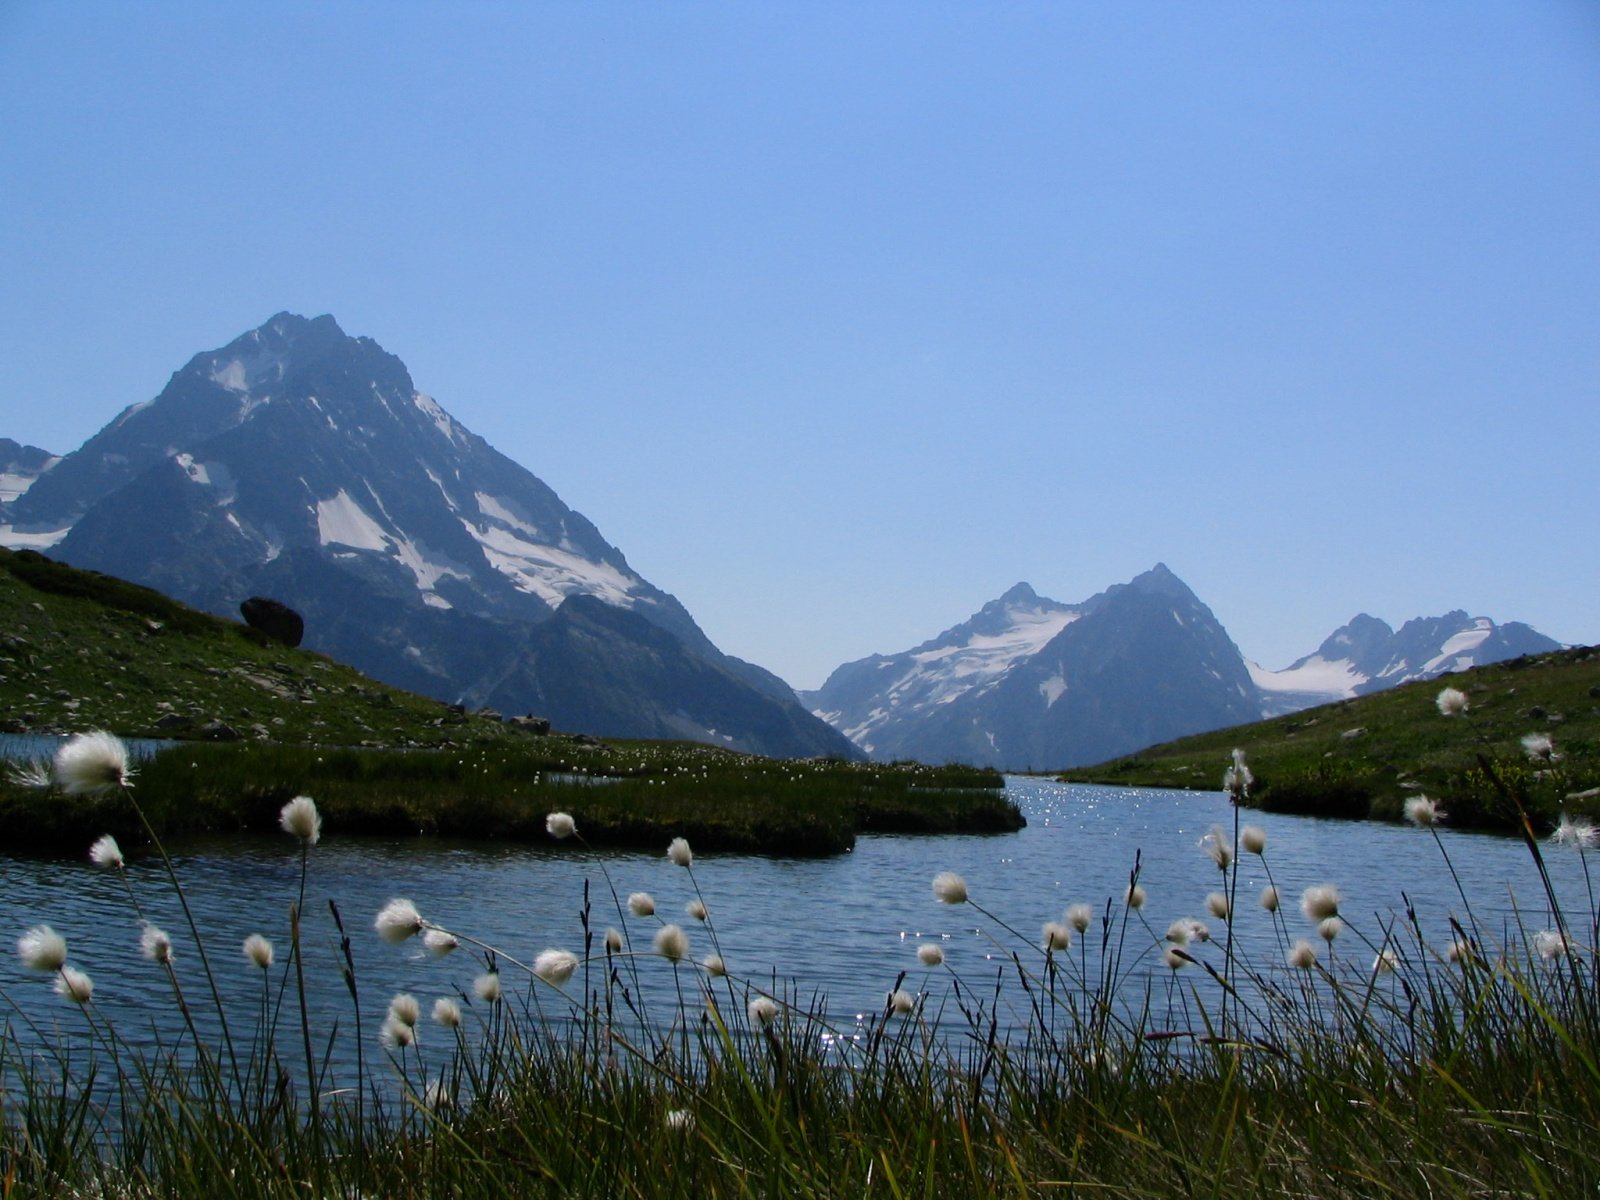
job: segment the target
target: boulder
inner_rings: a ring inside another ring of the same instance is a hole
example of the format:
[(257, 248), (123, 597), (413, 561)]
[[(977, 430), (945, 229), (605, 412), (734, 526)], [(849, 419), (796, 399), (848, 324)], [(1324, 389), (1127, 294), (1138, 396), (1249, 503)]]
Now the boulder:
[(247, 624), (286, 646), (298, 648), (304, 636), (304, 621), (300, 614), (288, 606), (276, 600), (264, 597), (252, 596), (240, 604), (240, 612)]

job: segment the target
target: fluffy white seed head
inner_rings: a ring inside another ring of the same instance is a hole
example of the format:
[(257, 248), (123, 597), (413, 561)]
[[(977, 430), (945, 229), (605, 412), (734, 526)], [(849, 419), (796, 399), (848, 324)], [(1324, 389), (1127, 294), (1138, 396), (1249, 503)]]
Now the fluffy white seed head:
[(624, 944), (622, 933), (614, 927), (607, 927), (604, 936), (604, 945), (607, 952), (613, 954), (622, 952)]
[(648, 917), (655, 913), (655, 901), (649, 893), (643, 892), (635, 892), (630, 895), (627, 902), (629, 910), (637, 917)]
[(258, 933), (253, 933), (244, 940), (242, 950), (245, 957), (255, 966), (264, 971), (270, 969), (274, 960), (274, 949), (271, 941)]
[(889, 994), (887, 1004), (889, 1011), (895, 1015), (909, 1015), (914, 1011), (916, 1003), (914, 995), (903, 989), (897, 989)]
[(1265, 830), (1258, 826), (1246, 825), (1240, 829), (1240, 844), (1246, 852), (1259, 856), (1263, 854), (1267, 843), (1267, 835)]
[(1549, 763), (1559, 760), (1560, 756), (1556, 751), (1553, 741), (1547, 733), (1531, 733), (1521, 737), (1521, 744), (1529, 759), (1537, 763)]
[(695, 1122), (694, 1113), (684, 1109), (672, 1109), (665, 1114), (664, 1121), (665, 1127), (673, 1132), (686, 1134), (693, 1130)]
[(1425, 795), (1417, 795), (1407, 799), (1404, 806), (1404, 814), (1407, 820), (1416, 826), (1424, 828), (1434, 826), (1444, 819), (1447, 815), (1439, 806), (1435, 800)]
[(73, 736), (57, 750), (53, 762), (54, 778), (61, 789), (71, 795), (97, 795), (120, 787), (131, 786), (133, 774), (126, 745), (115, 736), (104, 730)]
[(1179, 947), (1174, 945), (1167, 948), (1164, 952), (1164, 961), (1166, 966), (1173, 971), (1179, 970), (1188, 965), (1193, 961), (1190, 955)]
[(944, 961), (945, 955), (942, 947), (938, 944), (925, 942), (920, 944), (917, 948), (917, 955), (920, 962), (925, 966), (930, 968), (940, 966)]
[(1451, 963), (1464, 964), (1471, 961), (1475, 955), (1470, 942), (1464, 939), (1459, 939), (1452, 942), (1446, 949), (1446, 958)]
[(51, 765), (48, 760), (38, 759), (31, 759), (14, 762), (7, 768), (7, 775), (10, 782), (17, 787), (33, 790), (47, 790), (52, 784)]
[(687, 840), (681, 837), (675, 837), (670, 841), (667, 853), (668, 859), (675, 865), (686, 868), (692, 866), (693, 856), (692, 851)]
[(18, 953), (24, 965), (33, 970), (54, 972), (62, 969), (68, 956), (65, 939), (46, 924), (29, 928), (19, 939), (17, 945)]
[(109, 869), (122, 869), (125, 865), (124, 856), (115, 838), (109, 833), (97, 839), (90, 847), (89, 858), (94, 865)]
[(1570, 946), (1567, 938), (1559, 931), (1552, 929), (1545, 929), (1533, 934), (1533, 947), (1540, 958), (1548, 961), (1563, 957), (1569, 952)]
[(1344, 929), (1344, 922), (1338, 916), (1332, 916), (1324, 919), (1318, 923), (1317, 928), (1318, 935), (1325, 941), (1331, 944)]
[(445, 930), (433, 928), (428, 928), (423, 934), (423, 943), (427, 951), (434, 956), (441, 957), (453, 951), (459, 947), (459, 939)]
[(1303, 892), (1301, 903), (1302, 912), (1308, 921), (1318, 922), (1337, 915), (1339, 910), (1340, 895), (1336, 886), (1324, 884), (1310, 887)]
[(772, 998), (765, 996), (756, 996), (748, 1003), (748, 1013), (751, 1023), (764, 1028), (769, 1028), (777, 1017), (779, 1010), (779, 1006)]
[(280, 812), (279, 821), (281, 829), (304, 842), (308, 846), (316, 844), (320, 837), (321, 817), (312, 797), (302, 795), (294, 798), (284, 805)]
[(546, 824), (547, 832), (553, 837), (559, 839), (566, 839), (576, 834), (576, 824), (574, 819), (570, 814), (563, 812), (553, 812), (547, 815)]
[(140, 946), (142, 955), (148, 960), (165, 965), (172, 963), (173, 953), (172, 943), (169, 935), (156, 925), (146, 922), (141, 929)]
[(704, 922), (707, 918), (707, 910), (705, 904), (698, 897), (687, 902), (685, 910), (689, 916), (697, 921)]
[(1261, 892), (1259, 900), (1261, 907), (1271, 914), (1278, 911), (1281, 901), (1279, 890), (1275, 885), (1267, 885)]
[(677, 924), (667, 924), (656, 931), (653, 941), (655, 951), (673, 962), (684, 960), (689, 954), (689, 939), (684, 930)]
[(1207, 895), (1205, 903), (1208, 911), (1214, 918), (1225, 921), (1229, 920), (1231, 915), (1231, 906), (1227, 895), (1219, 891), (1213, 891)]
[(710, 977), (724, 977), (728, 974), (725, 962), (721, 955), (713, 953), (706, 956), (701, 962), (702, 967)]
[(1589, 821), (1570, 817), (1567, 813), (1563, 812), (1558, 825), (1551, 838), (1556, 844), (1574, 846), (1580, 849), (1593, 848), (1600, 840), (1600, 831)]
[(1308, 970), (1315, 966), (1317, 959), (1317, 953), (1315, 948), (1308, 940), (1300, 939), (1295, 942), (1288, 954), (1289, 965), (1297, 969)]
[(1446, 687), (1437, 694), (1436, 702), (1440, 713), (1445, 716), (1455, 716), (1467, 711), (1469, 706), (1467, 696), (1461, 691), (1452, 687)]
[(1214, 825), (1200, 841), (1201, 848), (1220, 870), (1226, 871), (1231, 864), (1233, 857), (1232, 848), (1227, 835), (1221, 827)]
[(1392, 948), (1384, 948), (1375, 957), (1372, 970), (1374, 974), (1391, 974), (1398, 968), (1400, 959), (1396, 951)]
[(1148, 898), (1146, 890), (1138, 884), (1132, 884), (1128, 889), (1125, 898), (1128, 907), (1135, 910), (1142, 909)]
[(432, 1010), (432, 1019), (439, 1025), (452, 1029), (459, 1028), (462, 1022), (462, 1014), (459, 1004), (451, 997), (439, 997), (434, 1003)]
[(381, 1026), (379, 1036), (381, 1044), (390, 1049), (402, 1049), (415, 1045), (417, 1038), (414, 1024), (409, 1024), (400, 1019), (391, 1011)]
[(408, 899), (394, 898), (378, 913), (374, 923), (376, 929), (384, 940), (395, 943), (401, 942), (423, 930), (425, 924), (414, 904)]
[(932, 882), (933, 896), (940, 902), (953, 905), (968, 901), (968, 889), (964, 880), (958, 873), (947, 871), (936, 875)]
[(1064, 922), (1080, 935), (1088, 930), (1093, 918), (1093, 911), (1087, 903), (1074, 903), (1067, 908), (1064, 915)]
[(491, 1004), (498, 1002), (501, 998), (502, 993), (500, 976), (498, 972), (487, 972), (476, 977), (473, 984), (475, 994), (482, 1000)]
[(1048, 922), (1043, 925), (1042, 932), (1043, 948), (1048, 951), (1066, 951), (1071, 945), (1071, 930), (1066, 924), (1058, 922)]
[(54, 983), (54, 989), (58, 995), (80, 1005), (87, 1005), (92, 998), (93, 982), (88, 974), (69, 966), (61, 966)]
[(1175, 944), (1186, 944), (1192, 935), (1191, 924), (1191, 918), (1179, 918), (1171, 923), (1166, 933), (1166, 939)]
[(579, 958), (573, 953), (563, 949), (545, 949), (536, 957), (533, 968), (535, 975), (548, 984), (558, 987), (563, 986), (571, 978), (579, 964)]
[(408, 1026), (415, 1027), (421, 1016), (421, 1005), (415, 996), (407, 993), (394, 995), (389, 1005), (389, 1016)]

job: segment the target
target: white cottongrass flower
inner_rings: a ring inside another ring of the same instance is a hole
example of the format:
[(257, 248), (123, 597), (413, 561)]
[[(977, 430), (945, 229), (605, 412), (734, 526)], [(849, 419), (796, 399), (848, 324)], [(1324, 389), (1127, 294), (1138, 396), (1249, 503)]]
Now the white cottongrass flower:
[(315, 845), (320, 838), (321, 818), (314, 800), (308, 796), (300, 795), (287, 802), (280, 811), (279, 822), (282, 829), (303, 842), (308, 846)]
[(964, 903), (968, 900), (968, 891), (966, 883), (960, 875), (954, 872), (946, 871), (936, 875), (932, 882), (932, 891), (935, 898), (940, 902), (953, 905)]
[(93, 983), (89, 975), (78, 969), (68, 966), (61, 966), (53, 985), (57, 994), (82, 1006), (88, 1004), (92, 997)]
[(459, 1004), (451, 997), (441, 997), (436, 999), (432, 1007), (432, 1019), (441, 1026), (452, 1029), (459, 1028), (462, 1022), (462, 1014)]
[(1301, 910), (1306, 919), (1313, 922), (1318, 922), (1337, 915), (1339, 910), (1340, 895), (1336, 886), (1324, 884), (1310, 887), (1303, 892), (1301, 902)]
[(1246, 852), (1259, 856), (1263, 854), (1267, 843), (1267, 835), (1265, 830), (1258, 826), (1247, 825), (1240, 828), (1240, 844)]
[(421, 1016), (421, 1005), (415, 996), (407, 993), (394, 995), (389, 1006), (389, 1016), (410, 1027), (416, 1027)]
[(914, 1011), (916, 1003), (914, 995), (903, 989), (897, 989), (889, 994), (887, 1000), (887, 1006), (890, 1012), (895, 1015), (908, 1015)]
[(270, 940), (258, 933), (253, 933), (243, 940), (242, 953), (253, 965), (264, 971), (270, 969), (274, 960), (274, 949)]
[(390, 1049), (402, 1049), (416, 1044), (417, 1036), (414, 1026), (403, 1021), (391, 1011), (380, 1028), (379, 1038), (382, 1045)]
[(408, 899), (396, 898), (390, 900), (376, 916), (374, 926), (384, 941), (399, 943), (424, 930), (425, 924), (414, 904)]
[(689, 939), (684, 930), (677, 924), (666, 924), (656, 931), (653, 941), (655, 951), (673, 962), (684, 960), (689, 954)]
[(712, 953), (705, 957), (700, 964), (709, 976), (718, 978), (727, 976), (727, 969), (724, 959), (720, 954)]
[(1232, 752), (1233, 764), (1224, 772), (1223, 789), (1237, 803), (1247, 796), (1253, 777), (1245, 761), (1245, 751), (1236, 747)]
[(1546, 929), (1534, 933), (1532, 941), (1533, 947), (1540, 958), (1549, 961), (1565, 956), (1571, 950), (1571, 944), (1564, 934), (1555, 929)]
[(534, 960), (533, 971), (535, 975), (546, 983), (559, 988), (567, 983), (579, 964), (579, 959), (574, 953), (563, 949), (547, 949), (540, 952)]
[(1398, 968), (1400, 960), (1396, 951), (1392, 948), (1384, 948), (1375, 957), (1372, 969), (1374, 974), (1391, 974)]
[(1064, 922), (1080, 935), (1088, 930), (1093, 918), (1093, 910), (1087, 903), (1074, 903), (1065, 910)]
[(945, 955), (941, 946), (935, 943), (921, 943), (917, 948), (917, 955), (920, 962), (925, 966), (930, 968), (940, 966), (944, 961)]
[(702, 900), (695, 898), (687, 902), (685, 909), (687, 915), (696, 920), (702, 922), (706, 921), (708, 915), (706, 907)]
[(169, 935), (156, 925), (145, 922), (141, 931), (140, 942), (141, 953), (146, 959), (164, 965), (170, 965), (173, 957), (172, 943)]
[(444, 930), (435, 928), (427, 928), (423, 934), (423, 944), (427, 951), (434, 956), (441, 957), (453, 951), (460, 946), (459, 939), (454, 935)]
[(1071, 946), (1071, 931), (1067, 925), (1057, 922), (1046, 922), (1042, 928), (1043, 948), (1048, 951), (1065, 951)]
[(670, 841), (667, 853), (668, 859), (675, 865), (686, 868), (692, 866), (693, 856), (692, 851), (687, 840), (681, 837), (675, 837)]
[(1281, 896), (1278, 888), (1274, 885), (1267, 885), (1260, 894), (1259, 901), (1262, 908), (1270, 913), (1277, 913), (1281, 903)]
[(1344, 922), (1337, 916), (1331, 916), (1319, 922), (1317, 928), (1317, 932), (1322, 939), (1331, 944), (1344, 929)]
[(553, 837), (559, 839), (566, 839), (576, 834), (576, 824), (574, 819), (570, 814), (563, 812), (553, 812), (547, 815), (546, 824), (547, 832)]
[(622, 952), (624, 944), (622, 933), (614, 927), (607, 927), (604, 936), (604, 945), (607, 952), (613, 954)]
[(1175, 944), (1182, 945), (1191, 941), (1202, 942), (1210, 941), (1210, 929), (1201, 921), (1191, 916), (1175, 920), (1169, 927), (1166, 938)]
[(29, 928), (18, 940), (17, 947), (19, 956), (26, 967), (39, 971), (55, 972), (63, 969), (67, 956), (67, 946), (64, 938), (46, 924)]
[(694, 1114), (688, 1110), (682, 1109), (672, 1109), (665, 1114), (664, 1123), (666, 1128), (674, 1132), (687, 1134), (693, 1130), (695, 1122)]
[(118, 737), (103, 730), (74, 736), (57, 749), (53, 762), (55, 781), (68, 795), (97, 795), (119, 787), (131, 786), (133, 771), (130, 765), (127, 747)]
[(424, 1090), (423, 1100), (425, 1105), (432, 1110), (444, 1109), (452, 1107), (454, 1103), (454, 1098), (447, 1084), (441, 1078), (434, 1078), (429, 1080)]
[(1147, 900), (1147, 892), (1143, 887), (1137, 884), (1132, 884), (1127, 891), (1125, 898), (1128, 907), (1137, 910), (1142, 908)]
[(1441, 809), (1435, 800), (1425, 795), (1417, 795), (1407, 799), (1404, 806), (1404, 815), (1407, 820), (1418, 827), (1427, 828), (1435, 825), (1446, 818), (1447, 814)]
[(1305, 939), (1300, 939), (1295, 942), (1288, 954), (1288, 962), (1291, 967), (1303, 970), (1310, 970), (1317, 963), (1317, 954), (1313, 945)]
[(779, 1011), (779, 1006), (772, 998), (765, 996), (756, 996), (749, 1002), (747, 1010), (751, 1022), (765, 1028), (770, 1028)]
[(1200, 846), (1220, 870), (1226, 871), (1232, 863), (1233, 855), (1231, 845), (1225, 832), (1219, 825), (1213, 825), (1208, 833), (1201, 839)]
[(1448, 717), (1458, 715), (1466, 711), (1469, 706), (1468, 699), (1465, 693), (1453, 687), (1446, 687), (1439, 692), (1436, 699), (1436, 703), (1441, 714)]
[(122, 869), (125, 864), (124, 856), (115, 838), (109, 833), (97, 839), (90, 847), (89, 858), (94, 865), (109, 869)]
[(629, 910), (637, 917), (648, 917), (655, 913), (655, 901), (649, 893), (643, 892), (635, 892), (630, 895), (627, 902)]
[(1563, 812), (1560, 817), (1560, 821), (1552, 836), (1552, 840), (1559, 845), (1571, 845), (1583, 849), (1591, 848), (1600, 842), (1600, 831), (1589, 821), (1570, 817), (1567, 813)]
[(1520, 739), (1524, 751), (1532, 761), (1546, 763), (1557, 761), (1560, 757), (1550, 736), (1543, 733), (1529, 733)]
[(26, 789), (37, 790), (48, 789), (52, 783), (50, 764), (47, 760), (34, 759), (12, 763), (8, 768), (8, 778), (13, 785)]
[(491, 971), (476, 977), (473, 984), (475, 994), (482, 1000), (491, 1004), (498, 1002), (502, 995), (500, 976), (498, 972)]
[(1193, 961), (1191, 956), (1175, 945), (1167, 948), (1164, 953), (1164, 960), (1167, 967), (1174, 971), (1181, 969)]
[(1474, 956), (1474, 951), (1470, 942), (1465, 939), (1459, 939), (1452, 942), (1446, 949), (1446, 957), (1449, 962), (1463, 964), (1470, 962)]
[(1208, 911), (1214, 918), (1225, 921), (1229, 920), (1231, 916), (1231, 907), (1229, 899), (1225, 893), (1218, 891), (1213, 891), (1207, 895), (1205, 903)]

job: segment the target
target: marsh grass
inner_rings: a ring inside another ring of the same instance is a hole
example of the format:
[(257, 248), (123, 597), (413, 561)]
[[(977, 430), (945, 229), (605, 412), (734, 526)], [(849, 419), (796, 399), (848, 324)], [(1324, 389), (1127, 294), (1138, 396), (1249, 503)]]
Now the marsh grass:
[[(462, 927), (441, 931), (403, 905), (379, 925), (398, 937), (451, 933), (456, 1025), (428, 1021), (378, 1042), (373, 1011), (386, 1000), (362, 993), (355, 954), (402, 953), (333, 910), (343, 941), (349, 1019), (310, 1026), (290, 922), (291, 959), (263, 972), (259, 1001), (229, 1016), (239, 1053), (232, 1059), (191, 1025), (169, 1043), (126, 1040), (89, 1005), (63, 1005), (58, 1029), (38, 1028), (18, 1003), (0, 1048), (0, 1177), (5, 1195), (764, 1196), (1579, 1196), (1600, 1187), (1600, 1046), (1592, 912), (1549, 912), (1492, 940), (1474, 922), (1469, 894), (1451, 920), (1463, 953), (1429, 940), (1403, 894), (1389, 917), (1348, 921), (1304, 969), (1288, 965), (1287, 948), (1308, 927), (1290, 897), (1271, 914), (1238, 897), (1239, 827), (1219, 887), (1239, 901), (1226, 921), (1271, 922), (1277, 952), (1252, 958), (1215, 919), (1211, 940), (1169, 944), (1125, 898), (1141, 879), (1137, 855), (1124, 890), (1064, 919), (1073, 937), (1051, 949), (942, 874), (935, 895), (985, 912), (995, 951), (990, 967), (959, 973), (943, 961), (885, 977), (883, 1009), (840, 1027), (800, 981), (713, 973), (650, 948), (666, 917), (633, 915), (609, 876), (587, 889), (576, 929), (549, 936), (572, 947), (578, 966), (559, 987)], [(716, 895), (702, 896), (690, 856), (674, 852), (709, 914), (695, 940), (715, 939)], [(1419, 845), (1443, 855), (1445, 843), (1418, 830)], [(612, 923), (626, 932), (614, 948), (601, 931)], [(1542, 877), (1544, 849), (1528, 840)]]

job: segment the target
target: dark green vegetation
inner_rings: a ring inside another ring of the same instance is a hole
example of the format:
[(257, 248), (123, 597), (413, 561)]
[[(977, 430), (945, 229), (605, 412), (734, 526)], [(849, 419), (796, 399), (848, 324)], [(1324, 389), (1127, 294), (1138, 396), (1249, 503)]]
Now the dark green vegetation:
[[(1249, 803), (1267, 810), (1330, 816), (1400, 819), (1406, 798), (1423, 792), (1441, 801), (1453, 826), (1510, 830), (1518, 827), (1515, 809), (1486, 769), (1485, 756), (1494, 761), (1494, 774), (1527, 808), (1540, 832), (1552, 827), (1562, 810), (1591, 817), (1600, 813), (1600, 794), (1586, 794), (1600, 786), (1600, 650), (1591, 646), (1518, 659), (1270, 720), (1181, 739), (1095, 766), (1068, 771), (1064, 780), (1142, 786), (1217, 789), (1232, 747), (1245, 749), (1255, 779)], [(1465, 692), (1471, 707), (1459, 717), (1443, 719), (1435, 700), (1445, 686)], [(1520, 742), (1528, 734), (1548, 735), (1559, 757), (1550, 762), (1532, 760)]]

